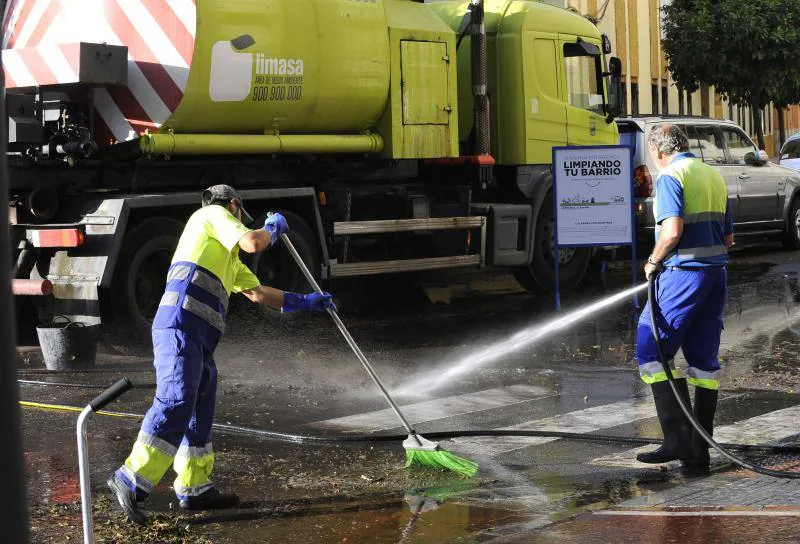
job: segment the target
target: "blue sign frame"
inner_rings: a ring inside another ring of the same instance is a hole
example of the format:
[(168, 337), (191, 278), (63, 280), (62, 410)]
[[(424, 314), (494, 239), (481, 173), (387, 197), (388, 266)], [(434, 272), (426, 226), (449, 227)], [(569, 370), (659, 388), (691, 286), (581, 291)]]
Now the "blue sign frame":
[[(552, 148), (552, 160), (553, 188), (552, 192), (553, 200), (554, 271), (555, 275), (555, 300), (556, 310), (560, 312), (561, 306), (559, 260), (559, 252), (561, 247), (600, 247), (624, 245), (631, 245), (632, 286), (637, 287), (637, 269), (638, 265), (636, 251), (637, 239), (635, 213), (634, 191), (635, 185), (633, 173), (633, 160), (634, 152), (633, 147), (624, 145), (597, 145), (595, 146), (558, 146)], [(606, 149), (627, 149), (630, 178), (629, 190), (630, 214), (631, 221), (630, 226), (631, 240), (627, 242), (616, 243), (612, 244), (604, 243), (568, 244), (560, 245), (558, 238), (558, 215), (557, 188), (558, 180), (556, 156), (558, 151), (575, 149), (593, 150)], [(634, 308), (639, 309), (638, 293), (634, 292), (633, 297)]]

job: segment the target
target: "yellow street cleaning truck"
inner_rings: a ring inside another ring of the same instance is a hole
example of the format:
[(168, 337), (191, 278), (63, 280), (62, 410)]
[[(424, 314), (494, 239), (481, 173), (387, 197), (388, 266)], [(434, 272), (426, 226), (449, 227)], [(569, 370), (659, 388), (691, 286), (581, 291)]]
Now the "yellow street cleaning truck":
[[(11, 177), (10, 217), (15, 264), (13, 286), (21, 307), (42, 322), (59, 315), (86, 323), (112, 323), (134, 337), (146, 331), (163, 291), (166, 271), (184, 221), (198, 207), (203, 187), (226, 182), (240, 190), (250, 213), (280, 210), (288, 217), (295, 246), (320, 279), (462, 267), (507, 267), (527, 289), (553, 285), (552, 146), (616, 144), (620, 62), (610, 56), (610, 43), (589, 20), (572, 11), (529, 0), (414, 1), (395, 0), (10, 0), (4, 13), (3, 58), (7, 102)], [(283, 248), (248, 262), (266, 284), (302, 291), (305, 281)], [(582, 280), (592, 255), (588, 249), (563, 249), (559, 254), (562, 285), (568, 288)]]

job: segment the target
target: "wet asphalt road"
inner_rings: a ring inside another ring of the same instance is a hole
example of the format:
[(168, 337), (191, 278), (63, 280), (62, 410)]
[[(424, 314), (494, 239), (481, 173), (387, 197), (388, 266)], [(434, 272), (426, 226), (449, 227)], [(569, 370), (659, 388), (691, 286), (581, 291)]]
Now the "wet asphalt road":
[[(182, 541), (243, 542), (566, 542), (717, 541), (676, 521), (674, 535), (661, 519), (635, 519), (636, 531), (621, 536), (613, 517), (594, 524), (579, 516), (688, 483), (678, 470), (632, 466), (630, 446), (565, 440), (533, 441), (459, 438), (442, 444), (481, 463), (479, 477), (470, 482), (430, 470), (402, 470), (403, 454), (399, 443), (337, 446), (299, 446), (222, 433), (215, 434), (216, 480), (221, 487), (237, 489), (245, 502), (241, 510), (181, 517), (173, 511), (169, 473), (147, 507), (162, 516), (164, 526), (152, 534), (119, 521), (102, 486), (106, 475), (124, 460), (139, 426), (135, 419), (96, 417), (91, 424), (92, 474), (99, 505), (96, 514), (101, 538), (108, 542)], [(630, 303), (623, 303), (569, 329), (452, 381), (437, 391), (416, 390), (397, 399), (415, 415), (410, 418), (420, 432), (509, 427), (654, 437), (660, 434), (650, 401), (632, 363), (636, 313)], [(234, 301), (226, 338), (215, 356), (220, 373), (217, 422), (294, 433), (401, 432), (380, 413), (385, 404), (326, 316), (284, 316), (264, 312)], [(332, 285), (344, 322), (392, 390), (438, 371), (483, 347), (554, 316), (551, 296), (526, 294), (506, 274), (461, 272), (419, 276), (375, 278)], [(758, 243), (736, 250), (730, 270), (730, 296), (721, 356), (725, 370), (717, 427), (727, 427), (733, 439), (793, 440), (786, 421), (796, 421), (800, 335), (800, 293), (797, 288), (800, 254), (783, 252), (777, 244)], [(26, 458), (36, 541), (59, 542), (80, 523), (73, 431), (76, 414), (26, 409), (23, 414)], [(126, 395), (113, 409), (140, 415), (148, 408), (154, 376), (149, 361), (102, 356), (96, 371), (55, 376), (44, 373), (34, 358), (20, 369), (20, 378), (91, 384), (110, 384), (124, 374), (143, 387)], [(26, 386), (20, 392), (24, 400), (81, 406), (98, 390)], [(604, 295), (600, 280), (562, 299), (566, 312)], [(625, 264), (613, 263), (607, 282), (609, 293), (625, 288), (630, 280)], [(791, 524), (777, 517), (757, 523), (785, 534)], [(747, 422), (764, 432), (754, 436)]]

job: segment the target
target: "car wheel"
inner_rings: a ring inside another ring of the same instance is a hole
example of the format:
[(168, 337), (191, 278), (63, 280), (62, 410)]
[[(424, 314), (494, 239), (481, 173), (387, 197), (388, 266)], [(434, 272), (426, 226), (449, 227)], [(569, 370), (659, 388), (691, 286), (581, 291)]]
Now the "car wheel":
[[(512, 273), (523, 288), (532, 292), (543, 290), (551, 292), (555, 290), (555, 235), (554, 230), (555, 226), (552, 201), (552, 195), (548, 194), (537, 219), (536, 229), (534, 238), (533, 257), (529, 265), (512, 268)], [(592, 252), (590, 248), (570, 248), (559, 248), (558, 256), (560, 283), (561, 290), (571, 290), (578, 286), (584, 277), (590, 263)]]
[(785, 249), (790, 250), (795, 250), (800, 249), (800, 197), (796, 197), (793, 201), (789, 214), (787, 224), (787, 231), (783, 234), (782, 243)]

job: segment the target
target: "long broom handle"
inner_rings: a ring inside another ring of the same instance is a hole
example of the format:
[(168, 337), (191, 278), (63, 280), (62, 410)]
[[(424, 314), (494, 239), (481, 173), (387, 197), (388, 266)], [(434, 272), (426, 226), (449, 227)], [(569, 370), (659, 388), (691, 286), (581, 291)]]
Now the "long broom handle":
[[(416, 434), (385, 387), (370, 363), (352, 337), (337, 313), (333, 308), (327, 308), (328, 313), (364, 368), (383, 395), (409, 434), (415, 436)], [(287, 235), (283, 232), (281, 239), (303, 273), (308, 282), (317, 293), (322, 294), (324, 293), (316, 281)]]

